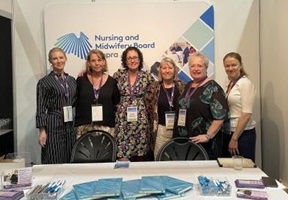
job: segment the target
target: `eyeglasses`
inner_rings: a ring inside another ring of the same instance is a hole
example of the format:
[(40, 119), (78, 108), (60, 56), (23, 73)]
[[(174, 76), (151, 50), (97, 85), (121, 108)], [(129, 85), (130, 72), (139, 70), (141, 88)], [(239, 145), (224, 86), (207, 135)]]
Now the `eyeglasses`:
[(134, 60), (138, 60), (140, 58), (137, 56), (133, 56), (135, 57), (127, 57), (127, 60), (130, 61)]

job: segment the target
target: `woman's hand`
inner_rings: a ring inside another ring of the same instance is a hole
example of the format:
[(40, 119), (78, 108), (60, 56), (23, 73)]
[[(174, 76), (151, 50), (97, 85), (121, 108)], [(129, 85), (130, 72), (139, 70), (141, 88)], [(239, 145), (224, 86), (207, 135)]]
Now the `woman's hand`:
[(47, 138), (46, 130), (43, 128), (44, 129), (40, 129), (39, 138), (38, 136), (38, 141), (39, 145), (42, 145), (40, 146), (45, 147)]
[(197, 136), (188, 138), (193, 142), (197, 144), (198, 143), (205, 143), (209, 141), (209, 140), (206, 136), (206, 134), (202, 134)]
[(229, 151), (231, 155), (235, 155), (239, 154), (238, 145), (238, 140), (236, 140), (232, 138), (229, 143)]

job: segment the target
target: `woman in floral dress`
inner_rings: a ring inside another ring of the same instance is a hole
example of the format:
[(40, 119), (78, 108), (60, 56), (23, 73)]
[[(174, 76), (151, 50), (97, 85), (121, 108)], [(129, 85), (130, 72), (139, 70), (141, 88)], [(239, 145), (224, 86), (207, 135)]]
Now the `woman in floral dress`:
[(153, 160), (153, 154), (150, 149), (151, 136), (150, 135), (150, 130), (147, 111), (144, 102), (144, 98), (147, 87), (153, 82), (153, 77), (146, 71), (141, 70), (143, 67), (143, 54), (137, 47), (128, 47), (123, 53), (121, 58), (124, 69), (120, 69), (114, 73), (114, 78), (117, 80), (121, 98), (117, 108), (115, 132), (118, 149), (117, 156), (119, 160), (142, 161), (146, 161)]

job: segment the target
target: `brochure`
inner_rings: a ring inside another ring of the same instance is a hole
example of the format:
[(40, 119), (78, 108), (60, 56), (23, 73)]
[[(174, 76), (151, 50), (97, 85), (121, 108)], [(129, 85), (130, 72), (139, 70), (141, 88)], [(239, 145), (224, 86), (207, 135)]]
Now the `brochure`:
[(140, 193), (151, 194), (158, 194), (165, 193), (165, 186), (163, 176), (144, 176), (141, 178), (140, 187)]
[(24, 192), (22, 191), (6, 190), (0, 190), (0, 199), (3, 200), (18, 200), (22, 198), (23, 196), (24, 198)]
[(238, 189), (237, 192), (237, 197), (240, 198), (250, 199), (261, 200), (268, 200), (268, 193), (265, 191), (254, 190), (250, 190)]
[(31, 188), (32, 184), (32, 168), (30, 167), (26, 167), (28, 168), (21, 168), (5, 170), (3, 173), (3, 179), (2, 184), (3, 182), (3, 188), (6, 189), (22, 190)]

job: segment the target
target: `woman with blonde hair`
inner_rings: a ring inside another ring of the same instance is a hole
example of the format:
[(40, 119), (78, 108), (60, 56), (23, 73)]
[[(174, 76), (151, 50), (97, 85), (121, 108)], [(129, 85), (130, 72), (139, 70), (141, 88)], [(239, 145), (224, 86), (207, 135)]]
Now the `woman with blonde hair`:
[(52, 71), (47, 75), (38, 81), (37, 86), (37, 104), (36, 123), (36, 127), (39, 128), (39, 133), (38, 142), (41, 147), (41, 160), (42, 164), (49, 164), (66, 163), (70, 161), (71, 152), (75, 139), (75, 135), (72, 111), (72, 107), (75, 103), (76, 91), (76, 82), (74, 78), (66, 73), (64, 70), (67, 58), (65, 53), (61, 48), (55, 47), (50, 50), (49, 55), (49, 62), (51, 63)]
[(159, 74), (158, 81), (151, 84), (148, 89), (146, 95), (146, 101), (149, 119), (151, 129), (152, 137), (152, 142), (151, 147), (154, 151), (154, 157), (156, 158), (159, 150), (163, 144), (172, 138), (174, 122), (175, 114), (175, 104), (178, 98), (184, 89), (184, 83), (178, 80), (178, 68), (173, 60), (168, 57), (164, 57), (160, 63)]
[(94, 49), (89, 52), (87, 57), (86, 64), (86, 72), (76, 80), (77, 84), (77, 93), (76, 110), (75, 125), (77, 128), (76, 133), (76, 137), (79, 138), (80, 136), (88, 131), (96, 129), (101, 130), (108, 132), (114, 137), (115, 123), (115, 118), (116, 106), (120, 100), (120, 96), (116, 80), (112, 77), (106, 73), (108, 69), (107, 65), (107, 61), (103, 52), (99, 50)]

